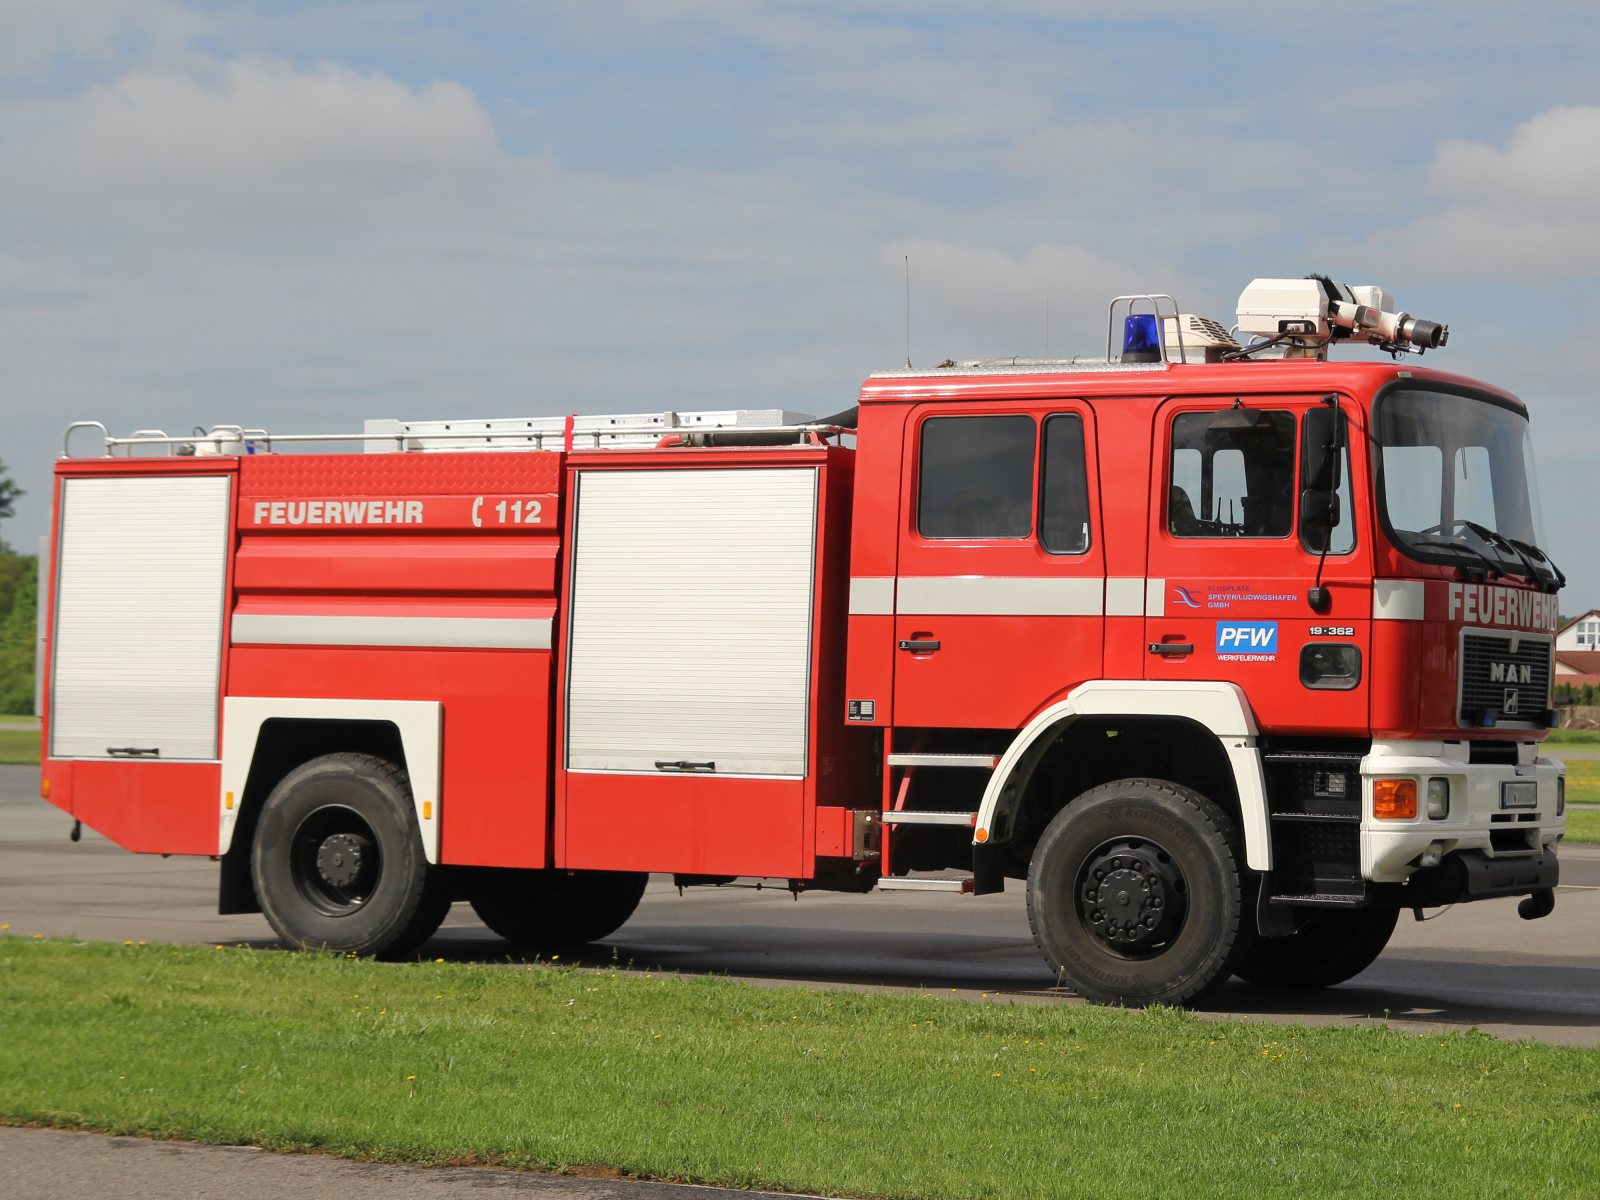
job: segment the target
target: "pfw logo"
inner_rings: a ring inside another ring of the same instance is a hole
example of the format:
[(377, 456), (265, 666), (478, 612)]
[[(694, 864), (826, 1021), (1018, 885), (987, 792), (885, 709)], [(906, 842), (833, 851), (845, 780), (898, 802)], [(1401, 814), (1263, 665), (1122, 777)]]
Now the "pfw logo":
[(1218, 621), (1216, 629), (1216, 653), (1221, 659), (1269, 660), (1274, 658), (1277, 650), (1278, 630), (1276, 621)]

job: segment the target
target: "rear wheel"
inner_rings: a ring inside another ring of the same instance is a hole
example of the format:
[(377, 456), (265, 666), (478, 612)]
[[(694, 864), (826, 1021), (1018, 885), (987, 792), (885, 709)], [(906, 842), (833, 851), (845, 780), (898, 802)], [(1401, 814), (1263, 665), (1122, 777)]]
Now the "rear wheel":
[(1367, 968), (1382, 953), (1397, 923), (1398, 908), (1370, 907), (1352, 910), (1316, 910), (1294, 934), (1277, 938), (1258, 938), (1234, 971), (1239, 977), (1258, 986), (1290, 988), (1321, 988), (1344, 982)]
[(474, 911), (493, 932), (510, 941), (533, 947), (577, 945), (600, 939), (615, 931), (633, 914), (643, 894), (649, 875), (633, 872), (500, 869), (485, 869), (475, 872), (467, 890)]
[(291, 771), (272, 791), (263, 808), (252, 848), (252, 873), (263, 913), (281, 938), (293, 947), (396, 958), (421, 945), (439, 927), (450, 906), (449, 894), (425, 860), (407, 773), (390, 762), (365, 754), (340, 753), (319, 757)]
[(1035, 849), (1027, 886), (1028, 911), (1037, 946), (1063, 983), (1091, 1001), (1132, 1006), (1193, 1004), (1227, 980), (1250, 937), (1244, 914), (1240, 859), (1232, 823), (1212, 801), (1188, 788), (1162, 781), (1127, 779), (1096, 787), (1073, 800), (1050, 823)]

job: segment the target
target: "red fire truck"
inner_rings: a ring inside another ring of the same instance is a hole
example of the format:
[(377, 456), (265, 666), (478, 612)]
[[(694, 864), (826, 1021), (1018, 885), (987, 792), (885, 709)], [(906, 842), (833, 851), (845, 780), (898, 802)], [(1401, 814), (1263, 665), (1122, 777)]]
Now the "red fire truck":
[[(262, 912), (289, 945), (405, 956), (463, 899), (501, 936), (533, 947), (578, 944), (609, 935), (630, 916), (652, 871), (690, 887), (765, 877), (794, 889), (999, 891), (1022, 884), (1039, 950), (1063, 984), (1096, 1001), (1192, 1003), (1234, 974), (1263, 985), (1323, 986), (1352, 977), (1380, 953), (1402, 911), (1514, 896), (1527, 919), (1551, 912), (1564, 824), (1564, 766), (1537, 751), (1551, 711), (1552, 644), (1562, 575), (1545, 552), (1524, 403), (1500, 388), (1420, 366), (1448, 330), (1395, 311), (1387, 292), (1317, 278), (1255, 281), (1240, 299), (1238, 335), (1159, 296), (1113, 300), (1104, 358), (956, 362), (873, 374), (852, 410), (819, 420), (773, 410), (490, 421), (370, 422), (361, 434), (284, 436), (224, 425), (187, 437), (99, 432), (101, 453), (57, 462), (41, 790), (51, 802), (129, 850), (220, 858), (220, 912)], [(1332, 361), (1348, 343), (1378, 344), (1394, 361)]]

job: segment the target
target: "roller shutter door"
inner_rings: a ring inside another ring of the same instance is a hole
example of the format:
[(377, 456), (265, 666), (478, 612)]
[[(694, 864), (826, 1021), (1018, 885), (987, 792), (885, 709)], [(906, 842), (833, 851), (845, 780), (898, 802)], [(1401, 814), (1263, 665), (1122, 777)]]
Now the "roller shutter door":
[(566, 761), (569, 769), (659, 773), (658, 763), (715, 763), (714, 773), (797, 777), (805, 775), (817, 483), (815, 468), (582, 471), (578, 476), (572, 598), (570, 607)]
[(228, 477), (69, 479), (63, 485), (50, 718), (51, 754), (58, 757), (120, 758), (111, 751), (156, 750), (158, 760), (215, 760), (230, 491)]

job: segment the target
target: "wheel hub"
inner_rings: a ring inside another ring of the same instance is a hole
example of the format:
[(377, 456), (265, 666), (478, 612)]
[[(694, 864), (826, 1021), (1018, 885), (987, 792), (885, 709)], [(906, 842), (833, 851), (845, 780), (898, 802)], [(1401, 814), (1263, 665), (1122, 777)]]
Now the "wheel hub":
[(1080, 912), (1086, 924), (1098, 938), (1120, 953), (1142, 953), (1168, 940), (1181, 924), (1187, 889), (1181, 873), (1166, 852), (1154, 844), (1137, 839), (1125, 839), (1103, 846), (1087, 863), (1079, 893)]
[(349, 889), (355, 884), (359, 877), (370, 846), (366, 839), (351, 833), (336, 833), (324, 839), (318, 849), (316, 860), (316, 868), (322, 879), (330, 886), (341, 889)]

